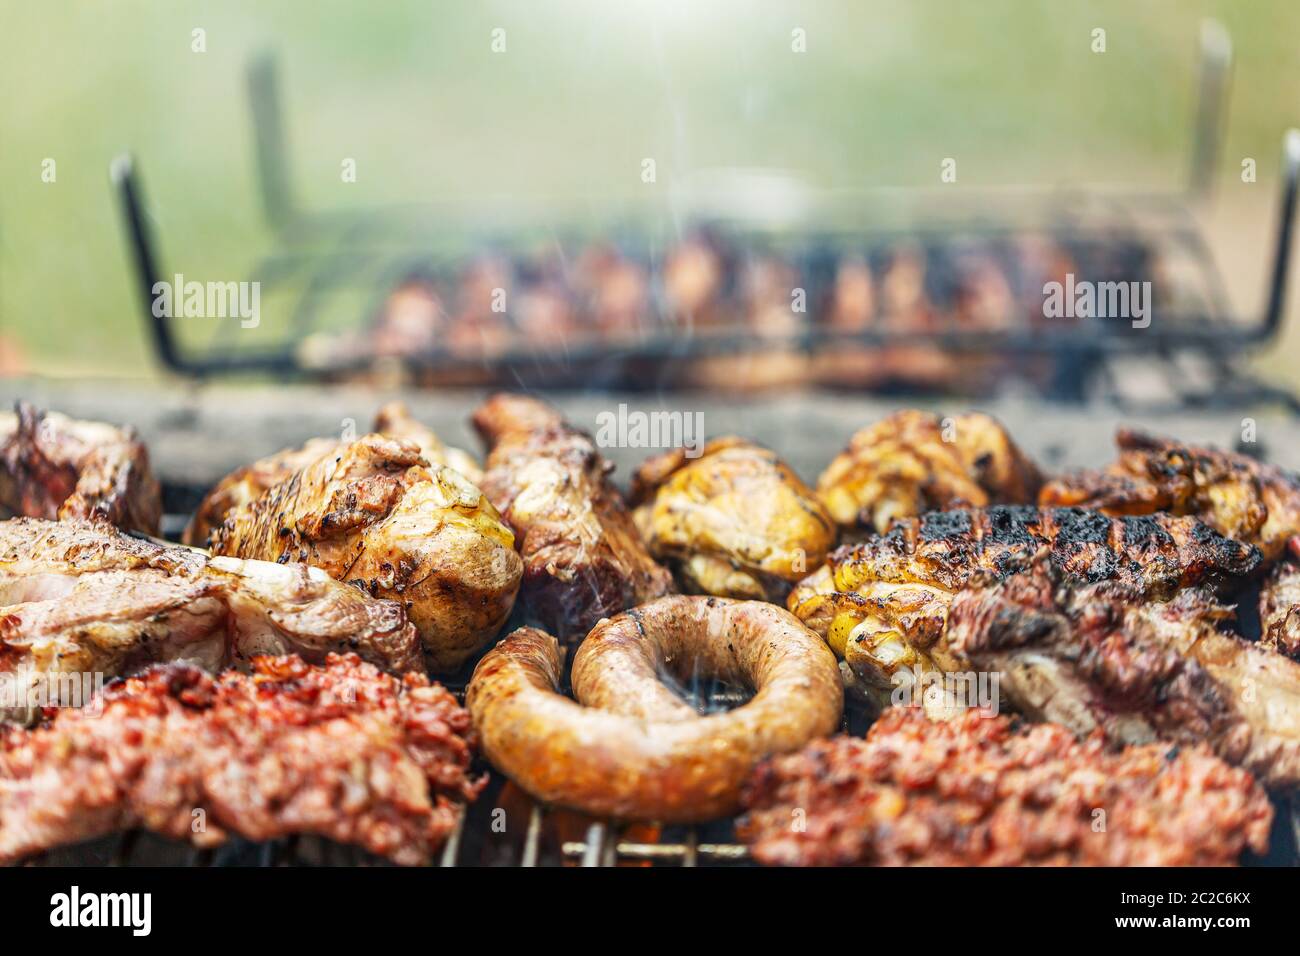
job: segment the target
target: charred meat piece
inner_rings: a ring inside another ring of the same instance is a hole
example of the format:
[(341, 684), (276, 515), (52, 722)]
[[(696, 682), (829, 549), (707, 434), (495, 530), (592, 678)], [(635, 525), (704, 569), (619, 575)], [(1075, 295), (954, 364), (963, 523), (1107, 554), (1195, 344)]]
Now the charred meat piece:
[[(1279, 563), (1265, 581), (1260, 593), (1259, 614), (1261, 633), (1260, 643), (1288, 656), (1300, 659), (1300, 567), (1292, 563)], [(1300, 542), (1293, 540), (1291, 547), (1294, 551)]]
[(1166, 594), (1183, 587), (1251, 573), (1260, 562), (1257, 550), (1220, 534), (1194, 518), (1176, 518), (1164, 514), (1116, 518), (1082, 508), (1040, 508), (1021, 506), (995, 506), (987, 508), (929, 513), (921, 517), (897, 522), (889, 533), (836, 551), (831, 558), (836, 584), (849, 590), (864, 581), (919, 582), (954, 590), (961, 587), (975, 570), (1002, 576), (1018, 571), (1022, 559), (1046, 547), (1054, 563), (1073, 578), (1086, 583), (1115, 579), (1146, 595)]
[(654, 556), (675, 566), (679, 578), (689, 592), (782, 602), (792, 586), (811, 568), (821, 566), (835, 539), (835, 527), (824, 507), (793, 470), (771, 451), (738, 437), (711, 440), (694, 459), (682, 448), (653, 457), (639, 468), (632, 482), (633, 517)]
[(399, 604), (376, 600), (305, 565), (215, 558), (181, 547), (169, 547), (126, 536), (101, 523), (76, 520), (55, 522), (27, 518), (0, 522), (0, 679), (21, 705), (0, 709), (0, 719), (31, 721), (38, 706), (84, 704), (84, 683), (74, 688), (68, 681), (130, 674), (154, 662), (182, 661), (216, 671), (260, 654), (293, 652), (318, 663), (330, 652), (357, 651), (368, 661), (397, 673), (422, 667), (420, 639)]
[(1077, 471), (1046, 484), (1040, 495), (1040, 504), (1090, 507), (1115, 515), (1139, 515), (1157, 512), (1195, 516), (1226, 536), (1257, 546), (1268, 561), (1280, 557), (1289, 538), (1300, 533), (1300, 475), (1262, 463), (1245, 455), (1192, 446), (1124, 429), (1116, 435), (1121, 457), (1106, 469)]
[[(196, 510), (183, 538), (186, 544), (198, 547), (207, 547), (212, 532), (232, 510), (248, 505), (273, 486), (327, 456), (336, 453), (347, 444), (343, 439), (312, 438), (300, 448), (287, 449), (237, 469), (214, 486)], [(433, 431), (413, 418), (402, 402), (392, 402), (382, 407), (376, 416), (374, 431), (391, 437), (410, 441), (419, 447), (421, 455), (430, 463), (454, 468), (476, 485), (481, 481), (483, 471), (468, 452), (444, 444)]]
[(925, 865), (958, 866), (1058, 865), (1148, 866), (1165, 865), (1219, 866), (1236, 864), (1244, 851), (1265, 852), (1273, 813), (1264, 790), (1244, 771), (1228, 766), (1202, 746), (1137, 745), (1114, 753), (1099, 734), (1080, 741), (1066, 728), (1049, 724), (1024, 727), (1007, 718), (970, 712), (950, 722), (932, 722), (913, 708), (894, 708), (881, 717), (862, 739), (843, 736), (813, 743), (797, 754), (776, 757), (758, 768), (745, 794), (748, 811), (737, 829), (759, 862), (775, 865)]
[(1079, 734), (1099, 730), (1116, 743), (1142, 743), (1158, 739), (1180, 744), (1206, 743), (1223, 759), (1249, 770), (1269, 787), (1293, 787), (1300, 783), (1300, 664), (1259, 645), (1244, 641), (1222, 629), (1233, 611), (1198, 589), (1184, 591), (1168, 602), (1150, 601), (1113, 582), (1079, 588), (1069, 583), (1043, 558), (1027, 572), (999, 582), (990, 577), (976, 580), (952, 601), (947, 631), (948, 649), (975, 668), (1002, 672), (1001, 688), (1013, 705), (1031, 717), (1058, 722)]
[(41, 412), (21, 401), (13, 414), (0, 414), (0, 517), (23, 516), (42, 518), (100, 518), (116, 526), (149, 534), (158, 534), (162, 511), (160, 486), (151, 471), (147, 449), (132, 430), (96, 422), (76, 420), (55, 412)]
[(836, 457), (819, 478), (818, 491), (837, 524), (852, 531), (885, 533), (895, 519), (956, 507), (982, 507), (992, 504), (1027, 504), (1033, 501), (1042, 480), (1037, 469), (1012, 441), (998, 421), (977, 412), (946, 419), (917, 411), (901, 411), (854, 434), (846, 450)]
[(305, 563), (339, 580), (357, 584), (372, 595), (401, 602), (422, 637), (431, 668), (451, 672), (494, 636), (511, 612), (523, 568), (510, 531), (476, 486), (452, 468), (427, 463), (414, 443), (373, 434), (342, 447), (275, 484), (255, 500), (231, 511), (210, 538), (213, 554), (257, 560)]
[[(474, 799), (483, 785), (468, 774), (474, 743), (469, 716), (446, 690), (417, 673), (394, 679), (352, 655), (330, 655), (322, 667), (310, 665), (295, 657), (258, 657), (251, 675), (228, 671), (216, 679), (191, 666), (161, 665), (105, 689), (99, 708), (59, 711), (47, 727), (0, 736), (0, 861), (14, 861), (37, 852), (117, 831), (141, 827), (203, 848), (222, 844), (231, 834), (262, 842), (294, 834), (317, 834), (409, 865), (426, 862), (455, 826), (459, 806)], [(205, 827), (193, 826), (201, 812)]]
[(1111, 581), (1124, 585), (1130, 593), (1152, 600), (1168, 597), (1187, 586), (1215, 584), (1252, 573), (1260, 559), (1255, 548), (1226, 538), (1194, 518), (1163, 515), (1115, 518), (1084, 509), (995, 506), (986, 509), (937, 512), (896, 522), (890, 533), (833, 551), (826, 566), (799, 584), (787, 599), (790, 609), (829, 643), (869, 685), (887, 688), (899, 668), (961, 669), (943, 640), (951, 598), (979, 574), (1003, 580), (1021, 572), (1041, 549), (1070, 581), (1081, 584)]
[(529, 617), (564, 642), (580, 640), (598, 620), (672, 592), (672, 575), (652, 558), (610, 476), (613, 466), (600, 455), (590, 437), (566, 423), (557, 411), (536, 399), (499, 393), (475, 411), (472, 421), (490, 449), (482, 488), (515, 533), (524, 565), (522, 595)]

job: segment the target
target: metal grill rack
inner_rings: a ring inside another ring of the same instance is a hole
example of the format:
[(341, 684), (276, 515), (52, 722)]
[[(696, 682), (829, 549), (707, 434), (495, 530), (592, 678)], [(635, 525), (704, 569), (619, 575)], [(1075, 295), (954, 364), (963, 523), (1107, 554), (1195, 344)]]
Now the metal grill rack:
[[(1300, 132), (1289, 133), (1284, 144), (1280, 199), (1263, 315), (1254, 321), (1232, 314), (1219, 273), (1191, 209), (1209, 190), (1223, 125), (1231, 48), (1221, 26), (1205, 28), (1188, 184), (1181, 192), (1132, 194), (1094, 190), (973, 192), (877, 191), (823, 195), (807, 222), (772, 229), (714, 212), (693, 233), (716, 243), (728, 267), (721, 310), (733, 319), (707, 330), (668, 301), (661, 271), (677, 237), (672, 228), (618, 231), (605, 224), (593, 235), (561, 230), (518, 211), (502, 229), (449, 247), (444, 236), (461, 215), (464, 209), (410, 205), (324, 212), (304, 211), (294, 189), (275, 62), (266, 56), (252, 64), (249, 85), (262, 204), (278, 247), (250, 270), (267, 299), (283, 293), (290, 304), (276, 323), (282, 339), (253, 348), (231, 322), (201, 350), (182, 341), (179, 321), (152, 314), (153, 287), (165, 277), (137, 169), (129, 155), (115, 160), (111, 172), (119, 196), (149, 335), (160, 363), (176, 373), (202, 377), (246, 372), (331, 380), (397, 366), (416, 383), (526, 384), (531, 387), (675, 388), (680, 371), (696, 359), (780, 351), (810, 357), (847, 351), (926, 346), (949, 355), (1004, 359), (999, 379), (1048, 364), (1037, 387), (1055, 399), (1080, 400), (1113, 385), (1112, 360), (1134, 357), (1173, 369), (1177, 358), (1190, 353), (1201, 358), (1209, 380), (1190, 390), (1179, 371), (1168, 375), (1180, 404), (1223, 404), (1276, 400), (1300, 410), (1295, 397), (1251, 380), (1238, 360), (1275, 337), (1282, 321), (1300, 158)], [(460, 354), (442, 342), (381, 358), (366, 350), (366, 331), (395, 289), (412, 280), (440, 290), (452, 302), (464, 268), (485, 253), (496, 256), (515, 280), (536, 274), (538, 241), (560, 265), (561, 285), (572, 279), (564, 263), (592, 242), (614, 250), (650, 277), (644, 311), (631, 331), (613, 338), (588, 330), (546, 348), (521, 330), (512, 306), (502, 318), (510, 342), (488, 354)], [(926, 260), (925, 291), (936, 317), (922, 328), (876, 320), (868, 327), (839, 332), (824, 320), (838, 259), (848, 254), (879, 266), (902, 248), (923, 250)], [(1015, 243), (1022, 236), (1046, 238), (1090, 281), (1153, 281), (1157, 303), (1151, 326), (1139, 331), (1113, 320), (1044, 323), (1041, 292)], [(740, 318), (746, 307), (737, 291), (745, 268), (775, 256), (807, 293), (808, 309), (793, 331), (769, 334)], [(963, 258), (971, 255), (995, 263), (1018, 294), (1004, 315), (976, 325), (958, 318)], [(932, 216), (935, 198), (942, 198), (943, 217)], [(953, 216), (953, 209), (970, 204), (966, 216)], [(354, 292), (365, 304), (348, 304)]]

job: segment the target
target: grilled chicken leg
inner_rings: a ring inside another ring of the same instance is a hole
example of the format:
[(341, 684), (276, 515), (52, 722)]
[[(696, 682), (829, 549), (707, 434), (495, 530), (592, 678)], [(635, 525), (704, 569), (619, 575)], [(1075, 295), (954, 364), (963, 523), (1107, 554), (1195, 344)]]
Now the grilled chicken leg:
[[(340, 439), (313, 438), (299, 448), (287, 449), (236, 470), (215, 485), (197, 509), (184, 535), (185, 543), (199, 547), (207, 547), (212, 532), (232, 510), (249, 504), (273, 486), (328, 455), (336, 453), (348, 443)], [(414, 419), (402, 402), (392, 402), (382, 407), (376, 416), (374, 432), (414, 442), (427, 462), (454, 468), (476, 485), (481, 484), (482, 470), (472, 456), (460, 449), (444, 445), (435, 433)]]
[(835, 521), (851, 534), (884, 533), (895, 519), (953, 507), (982, 507), (992, 504), (1027, 504), (1033, 501), (1041, 481), (1037, 468), (1017, 447), (997, 420), (978, 413), (959, 415), (947, 420), (935, 415), (905, 409), (854, 434), (847, 448), (831, 462), (818, 481), (818, 491)]
[(131, 430), (96, 422), (75, 420), (54, 412), (41, 412), (21, 401), (14, 413), (0, 415), (0, 517), (25, 516), (44, 518), (103, 518), (115, 526), (157, 535), (162, 511), (160, 488), (150, 469), (147, 450)]
[(791, 469), (772, 452), (740, 438), (730, 437), (709, 441), (698, 458), (688, 458), (683, 448), (667, 452), (645, 462), (633, 478), (634, 519), (654, 556), (673, 563), (686, 589), (705, 594), (782, 602), (793, 584), (823, 562), (835, 539), (835, 527), (824, 507)]
[(530, 613), (540, 625), (563, 641), (579, 640), (601, 619), (672, 592), (671, 574), (651, 557), (619, 493), (607, 477), (614, 467), (599, 454), (591, 438), (566, 423), (557, 411), (543, 403), (525, 396), (498, 394), (476, 410), (472, 421), (490, 449), (483, 487), (485, 493), (516, 533), (524, 566), (523, 595)]
[(257, 499), (232, 510), (211, 536), (213, 554), (275, 562), (297, 561), (319, 568), (338, 580), (358, 584), (374, 596), (401, 601), (423, 639), (430, 666), (439, 671), (453, 671), (497, 632), (511, 611), (523, 568), (511, 533), (477, 487), (452, 468), (427, 463), (414, 443), (373, 434), (343, 447), (273, 485)]
[(397, 673), (421, 667), (419, 638), (399, 604), (376, 600), (307, 566), (211, 557), (183, 547), (168, 547), (122, 534), (102, 523), (71, 519), (59, 522), (23, 518), (0, 522), (0, 676), (19, 702), (4, 716), (21, 721), (29, 716), (25, 702), (33, 699), (53, 705), (83, 702), (63, 699), (75, 691), (69, 681), (97, 675), (104, 679), (135, 672), (149, 663), (180, 660), (214, 671), (264, 653), (296, 653), (311, 661), (322, 661), (329, 652), (356, 651), (369, 661)]

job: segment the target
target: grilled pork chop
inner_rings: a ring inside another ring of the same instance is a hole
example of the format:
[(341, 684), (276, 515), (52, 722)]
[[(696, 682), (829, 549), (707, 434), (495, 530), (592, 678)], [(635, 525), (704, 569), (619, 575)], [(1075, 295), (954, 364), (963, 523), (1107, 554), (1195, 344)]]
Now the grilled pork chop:
[(1215, 449), (1191, 446), (1125, 429), (1118, 432), (1119, 460), (1104, 469), (1077, 471), (1046, 484), (1039, 495), (1040, 504), (1091, 507), (1115, 515), (1140, 515), (1158, 512), (1195, 516), (1226, 536), (1257, 546), (1268, 561), (1281, 555), (1289, 538), (1300, 533), (1300, 475), (1258, 461), (1247, 456)]
[(898, 521), (889, 533), (833, 552), (826, 566), (802, 582), (789, 596), (789, 608), (809, 626), (826, 637), (832, 647), (869, 686), (889, 687), (892, 675), (902, 668), (954, 670), (961, 667), (942, 640), (952, 599), (977, 573), (1000, 579), (1019, 573), (1033, 556), (1044, 548), (1052, 563), (1071, 581), (1084, 584), (1113, 580), (1147, 600), (1167, 598), (1183, 588), (1248, 575), (1261, 560), (1255, 548), (1226, 538), (1194, 518), (1163, 515), (1115, 518), (1084, 509), (996, 506), (985, 509), (938, 512)]
[(459, 805), (474, 799), (484, 784), (468, 773), (474, 742), (469, 715), (446, 690), (417, 673), (394, 679), (352, 655), (331, 655), (318, 667), (294, 657), (257, 657), (249, 675), (231, 671), (214, 678), (191, 666), (164, 664), (105, 689), (99, 709), (59, 711), (46, 727), (0, 735), (0, 861), (14, 861), (35, 852), (139, 826), (202, 847), (220, 845), (233, 833), (257, 842), (302, 833), (318, 834), (408, 864), (425, 863), (456, 824)]
[(515, 532), (524, 564), (523, 593), (527, 608), (541, 626), (562, 641), (580, 640), (600, 620), (673, 591), (671, 574), (652, 558), (609, 474), (614, 467), (599, 454), (591, 438), (565, 422), (557, 411), (536, 399), (499, 393), (475, 411), (472, 422), (489, 447), (483, 490)]
[(1072, 584), (1042, 555), (1025, 572), (1002, 580), (980, 575), (952, 600), (946, 634), (948, 649), (976, 669), (1002, 672), (1001, 688), (1014, 707), (1034, 718), (1058, 722), (1081, 734), (1100, 729), (1112, 742), (1141, 743), (1159, 739), (1182, 744), (1208, 743), (1221, 758), (1247, 769), (1271, 788), (1300, 785), (1300, 665), (1282, 655), (1224, 632), (1222, 626), (1234, 613), (1200, 589), (1185, 590), (1169, 601), (1150, 601), (1116, 581), (1081, 587)]
[(23, 518), (0, 522), (0, 678), (15, 695), (0, 711), (0, 719), (26, 721), (33, 717), (27, 702), (68, 705), (85, 701), (62, 699), (72, 691), (67, 675), (119, 676), (157, 661), (184, 661), (215, 671), (258, 654), (292, 652), (318, 662), (330, 652), (354, 650), (380, 667), (400, 673), (422, 666), (419, 638), (398, 603), (376, 600), (305, 565), (216, 558), (182, 547), (170, 547), (124, 535), (103, 523), (72, 520), (57, 522)]
[(157, 535), (162, 513), (161, 490), (150, 469), (148, 453), (133, 431), (97, 422), (75, 420), (54, 412), (41, 412), (21, 401), (13, 414), (0, 414), (0, 518), (14, 515), (44, 518), (101, 518), (116, 526)]
[(519, 585), (523, 565), (514, 548), (514, 537), (479, 489), (454, 469), (429, 463), (412, 442), (371, 434), (326, 455), (270, 487), (261, 496), (232, 510), (211, 536), (213, 554), (277, 562), (301, 562), (323, 570), (336, 579), (358, 584), (372, 595), (402, 602), (423, 639), (430, 666), (439, 671), (453, 671), (497, 632), (510, 613)]

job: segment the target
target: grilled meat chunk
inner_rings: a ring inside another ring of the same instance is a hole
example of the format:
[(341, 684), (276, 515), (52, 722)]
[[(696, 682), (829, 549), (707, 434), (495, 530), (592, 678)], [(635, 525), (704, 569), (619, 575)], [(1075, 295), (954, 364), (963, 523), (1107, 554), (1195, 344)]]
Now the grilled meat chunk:
[(822, 635), (868, 686), (888, 687), (899, 668), (961, 669), (942, 641), (952, 598), (978, 573), (1000, 579), (1019, 573), (1040, 549), (1046, 549), (1052, 563), (1075, 583), (1114, 581), (1149, 600), (1168, 597), (1183, 588), (1248, 575), (1258, 566), (1259, 553), (1252, 547), (1226, 538), (1194, 518), (1156, 515), (1116, 518), (1083, 509), (994, 506), (986, 509), (937, 512), (896, 522), (891, 532), (833, 552), (826, 566), (806, 579), (791, 594), (787, 605), (803, 622)]
[(981, 413), (969, 413), (946, 420), (935, 414), (904, 410), (855, 433), (845, 451), (836, 457), (818, 479), (818, 492), (836, 523), (852, 533), (886, 532), (894, 519), (957, 507), (982, 507), (992, 504), (1032, 504), (1042, 480), (1036, 467), (1020, 450), (997, 421)]
[(1091, 507), (1115, 515), (1143, 515), (1158, 512), (1195, 516), (1228, 537), (1257, 546), (1270, 562), (1281, 555), (1289, 538), (1300, 533), (1300, 475), (1260, 462), (1245, 455), (1187, 445), (1125, 429), (1118, 431), (1119, 460), (1102, 470), (1080, 470), (1045, 484), (1039, 498), (1041, 504)]
[(1114, 582), (1084, 587), (1073, 586), (1043, 557), (1026, 572), (999, 582), (987, 577), (973, 581), (952, 601), (947, 631), (948, 649), (975, 668), (1002, 672), (1001, 688), (1013, 705), (1031, 717), (1058, 722), (1081, 734), (1100, 729), (1112, 741), (1142, 743), (1157, 739), (1182, 744), (1206, 743), (1223, 759), (1245, 768), (1271, 788), (1300, 785), (1300, 664), (1221, 629), (1233, 612), (1197, 589), (1184, 591), (1168, 602), (1150, 601)]
[(497, 394), (475, 411), (472, 421), (489, 448), (483, 490), (515, 532), (524, 565), (523, 598), (529, 617), (562, 641), (579, 641), (600, 619), (672, 592), (672, 575), (652, 558), (609, 474), (614, 467), (598, 453), (591, 437), (567, 424), (556, 410), (536, 400), (519, 395)]
[(1066, 728), (1049, 724), (1024, 727), (1009, 719), (970, 712), (950, 722), (932, 722), (913, 708), (894, 708), (881, 717), (862, 739), (842, 736), (812, 743), (799, 753), (773, 758), (757, 770), (744, 796), (749, 810), (737, 829), (759, 862), (777, 865), (930, 865), (955, 866), (1062, 865), (1144, 866), (1167, 865), (1219, 866), (1236, 864), (1244, 851), (1266, 852), (1273, 811), (1265, 793), (1247, 772), (1226, 765), (1201, 745), (1184, 748), (1153, 744), (1112, 752), (1099, 734), (1080, 741)]
[(299, 448), (284, 450), (236, 470), (221, 480), (210, 490), (194, 513), (181, 539), (188, 545), (205, 548), (209, 546), (213, 531), (221, 526), (228, 514), (249, 505), (273, 486), (323, 458), (336, 453), (343, 445), (342, 441), (326, 438), (313, 438)]
[(738, 437), (726, 437), (709, 442), (698, 457), (688, 458), (685, 448), (666, 452), (645, 462), (634, 476), (631, 495), (637, 526), (654, 556), (671, 564), (688, 592), (783, 602), (791, 587), (812, 568), (820, 566), (835, 541), (835, 526), (826, 510), (793, 470), (772, 452)]
[[(348, 443), (340, 439), (313, 438), (299, 448), (284, 450), (236, 470), (213, 487), (195, 512), (183, 538), (188, 545), (207, 548), (212, 533), (232, 510), (250, 504), (273, 486), (327, 456), (338, 453)], [(382, 407), (376, 416), (374, 432), (412, 442), (419, 447), (421, 455), (430, 463), (454, 468), (476, 485), (481, 484), (482, 470), (472, 456), (460, 449), (444, 445), (436, 434), (413, 418), (402, 402), (392, 402)]]
[(147, 450), (133, 431), (97, 422), (75, 420), (54, 412), (41, 412), (21, 401), (13, 414), (0, 414), (0, 517), (25, 516), (44, 518), (101, 518), (118, 527), (158, 534), (162, 511), (160, 486), (151, 472)]
[(28, 722), (37, 707), (83, 703), (81, 678), (123, 676), (158, 661), (182, 661), (216, 671), (259, 654), (292, 652), (317, 662), (333, 651), (357, 651), (367, 660), (397, 673), (422, 667), (420, 639), (398, 603), (375, 600), (304, 565), (216, 558), (182, 547), (168, 547), (127, 536), (102, 523), (77, 520), (54, 522), (26, 518), (0, 522), (0, 681), (11, 694), (12, 707), (0, 707), (0, 719)]
[[(1260, 643), (1292, 658), (1300, 659), (1300, 567), (1292, 563), (1280, 563), (1273, 570), (1262, 587), (1259, 600), (1259, 615), (1261, 630)], [(1293, 541), (1294, 550), (1299, 542)]]
[[(196, 668), (175, 664), (155, 666), (136, 677), (109, 686), (95, 711), (61, 710), (46, 727), (0, 736), (0, 861), (15, 861), (36, 852), (139, 826), (202, 847), (220, 845), (232, 834), (259, 842), (296, 834), (318, 834), (406, 864), (426, 863), (456, 824), (459, 805), (475, 799), (483, 784), (468, 772), (474, 744), (469, 715), (445, 689), (414, 673), (397, 680), (352, 655), (330, 655), (322, 667), (292, 657), (257, 657), (250, 675), (230, 671), (214, 679)], [(205, 827), (193, 827), (201, 811)]]
[(319, 568), (338, 580), (357, 584), (373, 595), (402, 602), (423, 640), (431, 668), (451, 672), (495, 635), (511, 611), (523, 569), (511, 532), (478, 488), (452, 468), (429, 464), (411, 442), (373, 434), (343, 447), (272, 486), (257, 499), (230, 512), (211, 536), (213, 554), (280, 562), (296, 561)]

